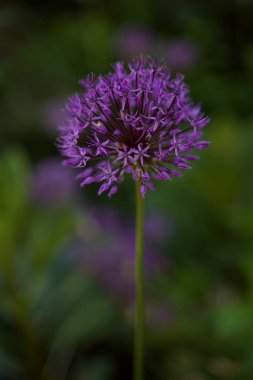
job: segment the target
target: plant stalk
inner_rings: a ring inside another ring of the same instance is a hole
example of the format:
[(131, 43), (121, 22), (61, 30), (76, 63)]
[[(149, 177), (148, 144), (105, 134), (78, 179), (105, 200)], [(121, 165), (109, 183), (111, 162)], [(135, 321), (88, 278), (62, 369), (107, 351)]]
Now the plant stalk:
[(144, 201), (142, 197), (140, 189), (141, 185), (141, 180), (136, 181), (135, 193), (136, 191), (136, 227), (135, 258), (135, 326), (134, 349), (134, 380), (143, 380), (144, 349), (144, 338), (145, 316), (144, 288), (143, 246), (143, 231)]

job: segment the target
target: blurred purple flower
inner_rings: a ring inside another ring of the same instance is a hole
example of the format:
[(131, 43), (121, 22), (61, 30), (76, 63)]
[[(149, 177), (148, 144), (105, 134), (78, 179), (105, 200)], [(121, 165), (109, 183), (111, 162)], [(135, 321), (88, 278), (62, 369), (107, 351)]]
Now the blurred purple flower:
[(169, 234), (170, 236), (171, 232), (171, 223), (166, 219), (160, 215), (158, 214), (154, 214), (150, 217), (146, 218), (145, 223), (145, 232), (146, 236), (151, 236), (153, 240), (158, 242), (160, 239), (164, 239), (165, 236)]
[[(95, 209), (88, 213), (88, 219), (86, 227), (82, 226), (82, 239), (80, 259), (85, 271), (105, 289), (126, 305), (132, 305), (134, 298), (134, 280), (135, 248), (134, 227), (123, 220), (121, 216), (116, 212)], [(145, 225), (146, 239), (146, 249), (144, 258), (146, 274), (149, 282), (159, 274), (166, 270), (166, 266), (168, 262), (163, 255), (159, 255), (157, 248), (165, 236), (165, 231), (168, 231), (167, 221), (161, 217), (156, 215), (148, 217)], [(157, 223), (157, 228), (161, 232), (157, 233), (154, 223)], [(155, 234), (150, 233), (150, 225)]]
[[(184, 82), (184, 77), (179, 74), (172, 78), (166, 66), (161, 63), (150, 58), (141, 58), (130, 62), (127, 70), (122, 62), (117, 63), (113, 66), (114, 72), (97, 78), (92, 74), (80, 82), (85, 89), (84, 93), (74, 95), (70, 97), (66, 109), (67, 119), (59, 128), (58, 147), (65, 158), (64, 165), (76, 168), (81, 168), (82, 172), (77, 176), (83, 187), (95, 182), (99, 184), (98, 195), (107, 192), (110, 198), (117, 190), (125, 175), (130, 174), (135, 182), (141, 178), (141, 192), (144, 197), (148, 188), (154, 190), (153, 179), (165, 181), (182, 175), (181, 170), (187, 170), (192, 168), (188, 163), (200, 157), (189, 153), (193, 150), (202, 150), (209, 145), (209, 141), (202, 141), (203, 128), (208, 124), (209, 118), (204, 116), (199, 105), (194, 105), (189, 95), (189, 88)], [(96, 164), (87, 168), (86, 165), (92, 163)]]
[(75, 183), (73, 180), (73, 176), (69, 169), (61, 166), (59, 159), (55, 158), (49, 158), (41, 161), (36, 165), (31, 176), (30, 182), (30, 186), (31, 194), (33, 198), (38, 204), (45, 205), (50, 205), (59, 204), (70, 200), (74, 196), (75, 192)]
[(193, 68), (198, 62), (200, 58), (200, 52), (199, 48), (196, 43), (190, 40), (183, 38), (175, 38), (167, 42), (163, 49), (163, 56), (167, 62), (169, 66), (174, 70), (178, 70), (182, 71)]
[(127, 59), (133, 58), (142, 54), (151, 54), (154, 44), (154, 36), (151, 30), (144, 26), (138, 25), (134, 25), (128, 24), (130, 25), (125, 25), (120, 28), (116, 32), (113, 43), (114, 50), (117, 57)]

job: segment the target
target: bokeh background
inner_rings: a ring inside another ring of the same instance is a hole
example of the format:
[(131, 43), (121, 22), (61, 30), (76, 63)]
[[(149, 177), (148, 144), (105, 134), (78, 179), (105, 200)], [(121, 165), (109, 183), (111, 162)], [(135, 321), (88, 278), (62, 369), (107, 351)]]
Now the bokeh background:
[(78, 81), (89, 72), (106, 73), (114, 61), (144, 54), (151, 54), (164, 59), (174, 72), (183, 72), (191, 88), (194, 101), (200, 102), (212, 121), (206, 129), (206, 136), (213, 144), (201, 154), (201, 158), (185, 176), (168, 183), (157, 184), (155, 193), (149, 192), (146, 201), (146, 278), (148, 319), (146, 334), (146, 380), (245, 380), (253, 378), (253, 127), (253, 53), (252, 36), (253, 5), (251, 0), (215, 0), (207, 2), (199, 0), (61, 0), (27, 1), (4, 0), (0, 7), (0, 118), (1, 122), (0, 185), (0, 380), (128, 380), (132, 378), (134, 230), (133, 219), (134, 201), (132, 181), (126, 181), (111, 201), (105, 196), (97, 197), (96, 186), (80, 190), (72, 172), (62, 167), (55, 143), (62, 107), (67, 96), (79, 90)]

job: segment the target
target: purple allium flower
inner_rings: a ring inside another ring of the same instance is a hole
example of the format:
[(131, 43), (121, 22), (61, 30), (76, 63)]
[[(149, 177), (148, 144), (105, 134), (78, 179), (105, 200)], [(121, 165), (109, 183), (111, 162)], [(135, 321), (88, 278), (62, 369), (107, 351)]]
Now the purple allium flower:
[(176, 70), (185, 70), (190, 69), (194, 67), (198, 61), (200, 57), (200, 52), (199, 48), (196, 43), (190, 40), (182, 38), (176, 38), (169, 41), (163, 49), (163, 53), (167, 62), (168, 62), (169, 66)]
[(144, 26), (138, 25), (133, 25), (125, 25), (120, 28), (116, 33), (113, 43), (116, 55), (122, 58), (132, 58), (139, 55), (144, 54), (150, 54), (153, 49), (154, 43), (154, 36), (151, 30)]
[[(67, 119), (60, 127), (60, 136), (57, 141), (62, 154), (66, 157), (64, 164), (76, 168), (82, 168), (81, 172), (77, 177), (81, 182), (82, 188), (94, 182), (100, 183), (98, 194), (107, 191), (109, 196), (113, 195), (124, 178), (124, 174), (130, 174), (134, 180), (141, 179), (141, 194), (145, 195), (147, 188), (154, 190), (152, 179), (169, 180), (174, 176), (182, 176), (180, 170), (190, 169), (188, 162), (199, 158), (195, 154), (189, 153), (193, 150), (201, 150), (208, 146), (210, 142), (202, 140), (202, 129), (209, 123), (209, 118), (202, 114), (200, 106), (192, 103), (189, 94), (189, 90), (182, 75), (178, 74), (173, 79), (165, 65), (151, 59), (140, 58), (131, 62), (126, 70), (122, 62), (116, 63), (113, 67), (113, 72), (105, 76), (100, 76), (96, 79), (92, 74), (79, 83), (85, 88), (85, 92), (71, 96), (66, 107)], [(87, 167), (90, 163), (95, 165)]]
[(35, 167), (33, 172), (31, 176), (31, 194), (34, 199), (38, 204), (45, 205), (59, 204), (71, 199), (75, 192), (75, 188), (73, 180), (73, 176), (68, 168), (63, 168), (57, 158), (49, 158), (39, 162)]

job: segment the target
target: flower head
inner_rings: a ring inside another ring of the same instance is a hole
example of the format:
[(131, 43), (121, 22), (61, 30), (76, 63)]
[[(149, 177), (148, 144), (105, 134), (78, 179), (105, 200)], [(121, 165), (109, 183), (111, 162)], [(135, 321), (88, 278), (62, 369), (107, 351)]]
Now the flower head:
[[(60, 127), (60, 135), (58, 142), (61, 152), (66, 157), (64, 165), (83, 169), (77, 177), (81, 180), (81, 186), (86, 186), (94, 182), (100, 183), (98, 194), (107, 191), (109, 196), (113, 195), (124, 178), (125, 174), (130, 174), (135, 181), (140, 178), (142, 183), (141, 190), (143, 197), (148, 189), (154, 190), (153, 179), (164, 180), (170, 180), (174, 176), (182, 176), (180, 170), (186, 170), (191, 168), (188, 162), (199, 158), (194, 154), (189, 153), (193, 150), (201, 150), (208, 146), (209, 142), (202, 140), (202, 130), (210, 120), (202, 114), (200, 106), (193, 104), (189, 96), (189, 90), (184, 81), (183, 76), (179, 74), (172, 78), (166, 66), (161, 63), (150, 59), (140, 58), (131, 62), (126, 69), (123, 63), (119, 62), (113, 66), (113, 72), (97, 78), (93, 75), (89, 75), (79, 83), (85, 88), (85, 92), (71, 96), (66, 107), (67, 119)], [(89, 168), (85, 166), (93, 163)]]

